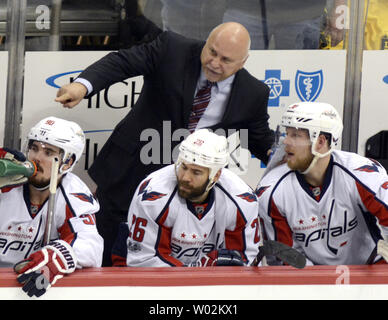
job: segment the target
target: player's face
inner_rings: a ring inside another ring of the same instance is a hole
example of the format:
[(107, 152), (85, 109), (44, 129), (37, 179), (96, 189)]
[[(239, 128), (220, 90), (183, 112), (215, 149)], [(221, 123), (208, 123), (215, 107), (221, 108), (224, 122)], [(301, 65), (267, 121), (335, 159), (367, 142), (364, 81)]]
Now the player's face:
[(246, 44), (238, 44), (228, 41), (217, 35), (214, 35), (209, 37), (201, 53), (201, 60), (202, 68), (207, 79), (212, 82), (217, 82), (225, 79), (234, 74), (243, 67), (248, 55), (246, 48)]
[(41, 188), (45, 187), (50, 184), (51, 173), (52, 159), (55, 157), (62, 160), (61, 149), (55, 146), (49, 144), (45, 144), (37, 141), (34, 141), (29, 145), (27, 157), (29, 161), (34, 161), (37, 167), (37, 172), (35, 176), (29, 178), (29, 183), (37, 188)]
[(311, 152), (311, 142), (309, 136), (308, 131), (304, 129), (286, 128), (286, 137), (284, 140), (287, 164), (290, 169), (295, 170), (302, 172), (306, 170), (310, 164), (313, 158), (313, 154)]
[(181, 197), (189, 200), (193, 200), (197, 199), (202, 196), (205, 192), (208, 183), (209, 177), (209, 169), (204, 167), (193, 164), (186, 163), (182, 162), (179, 166), (177, 171), (178, 187), (178, 193)]

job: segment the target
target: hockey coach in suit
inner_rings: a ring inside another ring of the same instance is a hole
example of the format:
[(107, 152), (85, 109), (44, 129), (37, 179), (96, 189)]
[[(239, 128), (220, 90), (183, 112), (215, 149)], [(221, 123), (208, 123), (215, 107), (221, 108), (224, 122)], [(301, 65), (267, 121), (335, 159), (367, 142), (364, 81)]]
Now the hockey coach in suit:
[[(78, 104), (84, 97), (89, 97), (114, 83), (136, 76), (143, 75), (144, 83), (137, 102), (128, 114), (117, 125), (90, 168), (88, 172), (97, 185), (96, 193), (101, 205), (97, 220), (98, 229), (105, 241), (105, 246), (103, 266), (111, 266), (110, 251), (117, 234), (118, 223), (126, 220), (129, 206), (132, 196), (141, 180), (150, 173), (170, 163), (162, 163), (163, 155), (170, 154), (180, 141), (171, 141), (171, 132), (180, 129), (207, 127), (212, 130), (223, 129), (248, 130), (248, 148), (252, 154), (266, 163), (268, 159), (268, 153), (274, 140), (274, 132), (269, 128), (267, 108), (269, 89), (265, 84), (252, 76), (243, 67), (248, 57), (250, 42), (249, 33), (241, 24), (230, 22), (219, 25), (210, 33), (206, 43), (185, 38), (172, 32), (163, 32), (151, 42), (110, 53), (84, 70), (74, 82), (59, 88), (56, 101), (62, 103), (64, 107), (71, 108)], [(140, 156), (142, 147), (149, 142), (140, 140), (141, 133), (151, 128), (160, 134), (160, 163), (144, 164)], [(196, 114), (193, 110), (196, 93), (209, 81), (212, 85), (210, 103), (197, 124), (194, 119)], [(163, 129), (166, 121), (171, 125), (171, 131), (166, 135)]]

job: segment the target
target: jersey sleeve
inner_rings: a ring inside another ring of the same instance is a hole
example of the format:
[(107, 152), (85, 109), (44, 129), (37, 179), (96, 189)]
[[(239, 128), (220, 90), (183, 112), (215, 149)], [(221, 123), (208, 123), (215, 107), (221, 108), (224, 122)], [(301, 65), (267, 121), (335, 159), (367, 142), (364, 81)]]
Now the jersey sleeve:
[(257, 200), (250, 200), (253, 202), (244, 210), (237, 209), (234, 214), (233, 222), (226, 227), (225, 234), (225, 245), (226, 249), (237, 250), (241, 252), (245, 261), (250, 265), (257, 255), (260, 238), (260, 226), (257, 213)]
[[(90, 267), (100, 267), (102, 263), (103, 247), (103, 240), (97, 230), (95, 219), (95, 215), (99, 210), (100, 207), (98, 202), (93, 196), (89, 189), (82, 183), (75, 181), (73, 185), (74, 189), (69, 189), (66, 187), (60, 187), (63, 194), (64, 203), (60, 199), (58, 204), (62, 214), (58, 214), (58, 219), (56, 223), (59, 236), (60, 239), (65, 241), (72, 246), (77, 257), (77, 268)], [(76, 190), (78, 192), (71, 192)]]
[(225, 170), (223, 172), (224, 177), (220, 181), (223, 198), (220, 202), (224, 203), (225, 207), (222, 211), (217, 213), (217, 223), (221, 228), (220, 221), (223, 220), (222, 216), (226, 216), (226, 221), (224, 237), (225, 248), (231, 250), (238, 250), (242, 255), (246, 263), (250, 265), (257, 256), (260, 239), (260, 226), (258, 214), (258, 205), (257, 198), (252, 189), (243, 181), (229, 171)]
[(356, 177), (355, 181), (358, 193), (365, 210), (377, 218), (383, 234), (388, 237), (388, 178), (386, 170), (378, 163), (372, 160), (365, 158), (364, 162), (353, 165), (353, 168), (352, 172)]

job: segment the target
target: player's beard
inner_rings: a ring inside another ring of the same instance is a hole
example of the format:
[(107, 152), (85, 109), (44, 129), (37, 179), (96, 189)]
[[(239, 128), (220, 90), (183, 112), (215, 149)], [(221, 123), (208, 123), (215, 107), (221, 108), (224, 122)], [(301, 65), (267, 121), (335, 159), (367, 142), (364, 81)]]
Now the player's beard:
[(46, 179), (42, 178), (43, 179), (37, 179), (35, 176), (29, 179), (29, 183), (34, 187), (38, 189), (44, 188), (50, 185), (50, 179)]
[[(178, 180), (178, 195), (185, 199), (190, 200), (194, 200), (198, 198), (204, 194), (209, 181), (207, 181), (202, 185), (198, 187), (194, 188), (187, 184)], [(182, 190), (181, 188), (182, 186), (191, 191)]]
[(37, 174), (29, 178), (28, 182), (34, 187), (38, 189), (46, 188), (50, 183), (50, 178), (38, 177), (39, 172), (40, 173), (43, 173), (43, 170), (37, 164)]
[(311, 153), (310, 154), (302, 158), (297, 158), (293, 160), (288, 160), (287, 163), (288, 167), (292, 170), (296, 170), (300, 172), (303, 172), (308, 168), (312, 161), (314, 157)]

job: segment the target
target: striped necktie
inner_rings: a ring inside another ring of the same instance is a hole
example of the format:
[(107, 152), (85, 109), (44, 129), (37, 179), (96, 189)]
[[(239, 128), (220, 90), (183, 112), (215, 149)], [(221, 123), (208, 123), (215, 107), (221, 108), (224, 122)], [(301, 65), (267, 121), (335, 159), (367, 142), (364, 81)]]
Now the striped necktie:
[(204, 113), (210, 101), (211, 95), (211, 90), (213, 83), (207, 80), (205, 86), (198, 90), (198, 91), (194, 99), (193, 108), (192, 106), (192, 111), (190, 115), (188, 126), (190, 133), (191, 133), (196, 130), (195, 129), (200, 119)]

